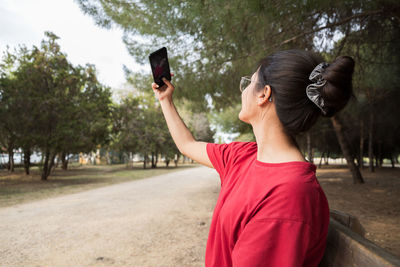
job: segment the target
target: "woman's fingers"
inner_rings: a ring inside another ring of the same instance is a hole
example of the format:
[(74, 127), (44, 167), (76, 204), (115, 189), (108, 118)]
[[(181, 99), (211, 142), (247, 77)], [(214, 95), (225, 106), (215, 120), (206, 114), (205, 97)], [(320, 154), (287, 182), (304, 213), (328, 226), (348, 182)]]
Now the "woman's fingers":
[(152, 83), (152, 87), (153, 89), (157, 89), (159, 87), (156, 83)]
[[(168, 98), (172, 97), (172, 92), (174, 91), (174, 87), (170, 81), (164, 77), (162, 79), (164, 83), (164, 85), (160, 87), (160, 86), (153, 82), (152, 84), (152, 88), (156, 96), (159, 100), (163, 100), (164, 98)], [(174, 76), (173, 72), (172, 74), (171, 72), (171, 77)]]
[(169, 87), (173, 87), (173, 86), (170, 82), (170, 81), (165, 78), (162, 78), (162, 79), (167, 86)]
[[(164, 76), (162, 79), (167, 86), (169, 87), (173, 87), (173, 85), (169, 82), (171, 81), (167, 80)], [(158, 89), (161, 90), (162, 88), (162, 87), (160, 88), (157, 84), (153, 82), (152, 84), (152, 88), (154, 89)], [(174, 77), (174, 74), (172, 73), (170, 73), (172, 78), (173, 75)]]

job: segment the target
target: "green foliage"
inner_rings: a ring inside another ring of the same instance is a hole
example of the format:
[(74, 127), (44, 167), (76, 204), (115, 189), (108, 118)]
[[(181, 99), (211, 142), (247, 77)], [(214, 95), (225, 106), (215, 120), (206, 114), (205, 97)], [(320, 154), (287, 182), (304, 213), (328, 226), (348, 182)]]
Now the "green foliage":
[(75, 66), (68, 62), (66, 54), (62, 53), (60, 47), (56, 41), (58, 37), (50, 32), (45, 32), (47, 39), (43, 40), (40, 48), (34, 46), (31, 50), (21, 45), (14, 53), (6, 52), (1, 65), (1, 80), (0, 131), (0, 143), (9, 149), (23, 148), (24, 152), (39, 149), (44, 157), (43, 179), (47, 179), (55, 156), (60, 153), (67, 155), (71, 153), (90, 152), (100, 145), (107, 144), (109, 135), (111, 95), (110, 90), (99, 83), (96, 76), (96, 70), (93, 65)]
[[(260, 59), (277, 50), (296, 48), (320, 51), (328, 61), (333, 61), (336, 56), (345, 54), (355, 58), (354, 89), (358, 100), (342, 111), (347, 126), (346, 135), (352, 143), (359, 137), (359, 132), (354, 125), (359, 125), (369, 110), (373, 112), (369, 105), (390, 101), (389, 96), (395, 96), (391, 92), (398, 91), (399, 77), (399, 2), (391, 0), (375, 1), (355, 1), (351, 0), (331, 1), (301, 1), (291, 0), (279, 1), (241, 0), (225, 1), (213, 0), (201, 1), (157, 0), (121, 1), (77, 0), (83, 11), (92, 16), (98, 24), (107, 27), (117, 26), (124, 29), (124, 41), (131, 55), (139, 62), (148, 64), (146, 55), (162, 46), (168, 46), (171, 66), (175, 74), (176, 98), (181, 100), (186, 99), (192, 102), (192, 112), (210, 111), (206, 99), (212, 99), (212, 121), (231, 133), (238, 132), (246, 139), (246, 134), (251, 132), (251, 128), (237, 119), (241, 101), (238, 89), (240, 77), (254, 72)], [(313, 141), (322, 150), (338, 151), (338, 145), (331, 124), (326, 121), (317, 124), (312, 131), (314, 136)], [(388, 129), (396, 118), (397, 111), (390, 114), (385, 125), (380, 124), (380, 129)], [(377, 110), (386, 110), (387, 106), (377, 106)]]

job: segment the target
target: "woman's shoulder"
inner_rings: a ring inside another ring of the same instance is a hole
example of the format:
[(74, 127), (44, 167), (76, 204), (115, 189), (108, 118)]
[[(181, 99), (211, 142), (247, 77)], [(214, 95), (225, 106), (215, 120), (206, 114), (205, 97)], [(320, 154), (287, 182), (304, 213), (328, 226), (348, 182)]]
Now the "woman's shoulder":
[(231, 149), (233, 153), (232, 154), (234, 162), (240, 158), (246, 157), (246, 158), (256, 154), (257, 152), (257, 143), (255, 142), (243, 142), (235, 141), (230, 143)]
[(209, 143), (208, 145), (212, 148), (220, 150), (224, 150), (230, 154), (230, 156), (234, 157), (239, 154), (240, 155), (245, 155), (251, 153), (253, 153), (257, 151), (257, 143), (255, 142), (250, 142), (232, 141), (234, 142), (220, 144), (216, 143)]
[(239, 141), (230, 141), (232, 142), (228, 142), (225, 144), (231, 145), (242, 146), (253, 145), (257, 145), (257, 143), (255, 142)]
[(233, 142), (226, 144), (232, 147), (232, 149), (240, 150), (240, 151), (244, 152), (246, 150), (252, 150), (257, 149), (257, 143), (255, 142), (247, 142), (237, 141), (233, 141)]

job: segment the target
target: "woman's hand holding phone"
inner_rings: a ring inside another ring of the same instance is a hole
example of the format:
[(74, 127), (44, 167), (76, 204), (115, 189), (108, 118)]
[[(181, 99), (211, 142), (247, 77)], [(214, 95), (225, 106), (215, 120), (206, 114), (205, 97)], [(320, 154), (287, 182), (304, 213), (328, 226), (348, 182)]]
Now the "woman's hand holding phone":
[[(162, 79), (165, 84), (160, 89), (159, 86), (155, 83), (153, 81), (152, 86), (152, 88), (156, 96), (159, 101), (165, 100), (169, 100), (172, 101), (172, 96), (174, 89), (174, 87), (170, 81), (165, 78), (162, 78)], [(172, 76), (175, 74), (171, 73), (171, 77)]]

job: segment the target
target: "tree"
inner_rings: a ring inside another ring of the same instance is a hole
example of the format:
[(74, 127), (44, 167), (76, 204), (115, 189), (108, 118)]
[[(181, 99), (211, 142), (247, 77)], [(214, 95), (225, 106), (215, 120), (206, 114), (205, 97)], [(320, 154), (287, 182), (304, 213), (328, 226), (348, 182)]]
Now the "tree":
[(138, 151), (139, 143), (138, 134), (137, 132), (139, 127), (141, 127), (140, 122), (142, 116), (141, 111), (139, 107), (139, 99), (132, 97), (128, 97), (123, 99), (120, 105), (115, 106), (112, 113), (113, 115), (112, 139), (112, 143), (111, 148), (122, 151), (126, 151), (129, 153), (135, 153)]
[(16, 115), (15, 107), (13, 104), (16, 100), (12, 93), (13, 81), (4, 76), (0, 80), (0, 117), (0, 146), (6, 148), (9, 158), (9, 162), (8, 167), (9, 171), (14, 172), (14, 161), (13, 157), (17, 139), (16, 132), (17, 125), (16, 124), (15, 113)]
[(8, 169), (12, 172), (14, 171), (14, 149), (18, 148), (18, 145), (22, 143), (25, 149), (25, 145), (28, 141), (21, 134), (21, 130), (25, 127), (30, 127), (29, 122), (25, 120), (25, 114), (30, 111), (30, 105), (26, 101), (25, 95), (21, 87), (22, 84), (15, 70), (29, 57), (26, 47), (20, 45), (19, 49), (15, 49), (15, 54), (13, 54), (8, 50), (4, 53), (3, 60), (0, 66), (0, 141), (0, 145), (6, 148), (8, 153), (9, 159)]
[(97, 79), (96, 74), (96, 69), (94, 65), (87, 64), (85, 67), (79, 66), (72, 68), (70, 75), (65, 81), (65, 92), (62, 96), (63, 108), (62, 112), (63, 116), (59, 126), (60, 132), (59, 148), (60, 156), (63, 163), (63, 169), (67, 169), (68, 161), (67, 155), (80, 153), (78, 152), (88, 153), (94, 150), (99, 146), (106, 146), (110, 140), (111, 110), (112, 105), (110, 88), (102, 86)]
[(68, 160), (65, 156), (71, 153), (88, 152), (108, 142), (109, 136), (111, 97), (110, 89), (100, 84), (97, 79), (95, 66), (88, 64), (84, 67), (80, 66), (74, 67), (67, 59), (65, 54), (61, 52), (60, 47), (56, 41), (58, 37), (50, 32), (45, 32), (47, 39), (43, 40), (40, 48), (34, 46), (31, 51), (22, 45), (14, 54), (7, 52), (1, 66), (0, 90), (1, 96), (0, 119), (0, 142), (8, 151), (10, 159), (9, 168), (13, 169), (13, 149), (22, 148), (24, 152), (25, 170), (29, 174), (30, 157), (32, 150), (36, 148), (40, 149), (43, 158), (42, 179), (46, 181), (54, 165), (55, 156), (59, 155), (63, 162), (63, 169), (67, 168)]

